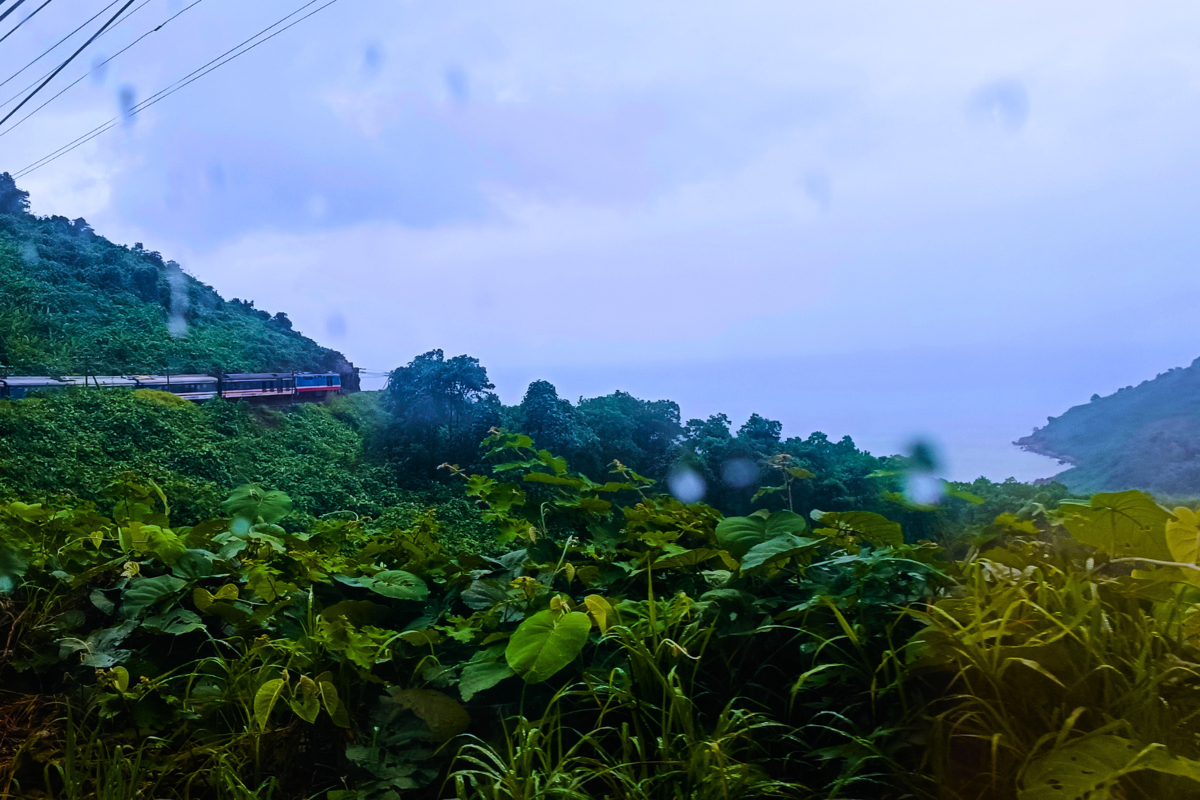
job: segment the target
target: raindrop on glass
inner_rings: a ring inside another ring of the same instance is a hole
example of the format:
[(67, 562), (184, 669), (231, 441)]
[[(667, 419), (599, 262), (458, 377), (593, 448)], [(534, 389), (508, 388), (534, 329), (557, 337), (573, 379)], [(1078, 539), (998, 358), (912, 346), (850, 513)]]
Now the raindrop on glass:
[(722, 465), (722, 479), (727, 485), (737, 488), (745, 488), (754, 484), (758, 479), (759, 471), (756, 465), (747, 458), (735, 458), (727, 461)]
[(667, 478), (668, 489), (675, 498), (685, 503), (692, 503), (700, 501), (705, 495), (706, 488), (705, 481), (698, 473), (688, 467), (679, 467), (672, 471)]

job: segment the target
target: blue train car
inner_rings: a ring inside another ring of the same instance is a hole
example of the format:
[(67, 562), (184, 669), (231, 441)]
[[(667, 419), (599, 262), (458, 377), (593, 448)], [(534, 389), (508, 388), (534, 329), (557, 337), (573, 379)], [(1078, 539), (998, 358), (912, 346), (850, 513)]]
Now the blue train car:
[(220, 395), (227, 399), (290, 397), (296, 395), (296, 379), (294, 373), (241, 373), (224, 375), (220, 382)]
[(219, 392), (219, 381), (217, 377), (206, 375), (184, 375), (136, 376), (137, 387), (169, 392), (188, 400), (201, 401), (217, 396)]
[(41, 376), (28, 376), (24, 377), (11, 377), (0, 379), (0, 397), (16, 400), (24, 398), (31, 392), (45, 391), (62, 389), (71, 385), (69, 382)]
[(331, 395), (340, 393), (341, 387), (340, 375), (336, 373), (297, 373), (295, 380), (296, 391), (300, 398), (306, 400), (322, 400)]

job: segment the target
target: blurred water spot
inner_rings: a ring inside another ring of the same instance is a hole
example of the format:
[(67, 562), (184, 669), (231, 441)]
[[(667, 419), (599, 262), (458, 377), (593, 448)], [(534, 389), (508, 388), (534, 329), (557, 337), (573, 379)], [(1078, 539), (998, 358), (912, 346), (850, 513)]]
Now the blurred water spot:
[(215, 163), (208, 167), (205, 174), (207, 188), (212, 191), (223, 191), (226, 185), (226, 180), (224, 170), (221, 164)]
[(20, 255), (27, 265), (34, 265), (39, 261), (40, 257), (36, 246), (31, 242), (27, 241), (23, 241), (20, 246)]
[(910, 469), (925, 472), (940, 472), (943, 468), (942, 460), (938, 446), (931, 440), (924, 438), (917, 438), (911, 442), (908, 448), (908, 455), (910, 462)]
[(369, 77), (373, 77), (378, 74), (382, 67), (384, 58), (382, 50), (378, 44), (374, 43), (370, 43), (365, 47), (363, 52), (362, 69), (363, 73)]
[(812, 169), (805, 173), (801, 181), (802, 187), (806, 195), (819, 207), (824, 211), (828, 210), (831, 204), (832, 196), (831, 180), (829, 174), (821, 169)]
[(108, 66), (107, 59), (102, 55), (98, 54), (93, 60), (90, 72), (90, 76), (93, 83), (98, 86), (102, 85), (105, 81), (108, 71)]
[(345, 318), (341, 312), (335, 311), (327, 316), (325, 323), (326, 332), (331, 338), (338, 339), (344, 338), (347, 332), (347, 326)]
[(944, 468), (939, 447), (931, 440), (924, 438), (917, 438), (909, 445), (907, 467), (904, 477), (904, 493), (907, 500), (914, 505), (930, 506), (939, 504), (944, 498), (945, 485), (940, 475)]
[(907, 500), (911, 503), (917, 505), (929, 506), (939, 504), (944, 496), (944, 484), (941, 479), (929, 473), (911, 472), (905, 476), (904, 487), (904, 493)]
[(185, 337), (188, 332), (187, 314), (189, 306), (188, 286), (186, 278), (178, 264), (169, 260), (166, 264), (166, 276), (171, 293), (170, 310), (168, 321), (168, 330), (171, 336), (178, 338)]
[(668, 489), (675, 498), (684, 503), (696, 503), (704, 497), (706, 489), (705, 481), (698, 473), (687, 467), (677, 467), (668, 475), (667, 480)]
[(1008, 132), (1015, 132), (1024, 126), (1029, 114), (1029, 98), (1026, 88), (1021, 81), (1013, 79), (1004, 79), (986, 84), (975, 91), (968, 100), (967, 110), (968, 118), (977, 125), (991, 127)]
[(466, 104), (469, 99), (469, 78), (464, 68), (459, 65), (451, 65), (445, 69), (444, 78), (447, 90), (451, 98), (459, 104)]
[(737, 488), (745, 488), (754, 484), (758, 477), (758, 468), (753, 462), (745, 458), (735, 458), (727, 461), (722, 465), (722, 479), (727, 485)]
[(127, 127), (131, 125), (134, 117), (134, 112), (136, 104), (136, 93), (134, 87), (130, 84), (123, 84), (118, 91), (118, 103), (124, 122)]
[(307, 212), (312, 219), (319, 219), (325, 216), (328, 211), (329, 205), (324, 196), (317, 194), (313, 194), (308, 200), (306, 206)]

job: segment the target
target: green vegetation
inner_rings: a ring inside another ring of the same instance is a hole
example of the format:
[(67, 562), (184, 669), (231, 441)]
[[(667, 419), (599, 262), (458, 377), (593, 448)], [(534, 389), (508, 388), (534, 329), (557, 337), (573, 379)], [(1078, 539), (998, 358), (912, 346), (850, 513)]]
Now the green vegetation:
[(41, 218), (28, 214), (28, 193), (18, 189), (8, 173), (0, 173), (0, 366), (13, 375), (113, 374), (212, 373), (219, 371), (335, 371), (341, 373), (343, 387), (358, 389), (357, 373), (343, 355), (320, 346), (294, 330), (285, 313), (269, 314), (248, 301), (226, 301), (212, 288), (185, 274), (177, 264), (137, 244), (132, 248), (116, 245), (96, 234), (84, 219), (71, 220), (56, 216)]
[(1137, 491), (1003, 514), (972, 535), (961, 558), (933, 544), (905, 544), (902, 524), (868, 511), (766, 512), (734, 518), (657, 493), (652, 481), (621, 465), (602, 482), (579, 473), (524, 435), (495, 430), (485, 442), (490, 470), (445, 469), (479, 507), (503, 549), (492, 555), (442, 545), (436, 513), (421, 513), (396, 528), (352, 514), (291, 525), (294, 501), (284, 493), (245, 484), (222, 503), (222, 516), (191, 526), (172, 525), (168, 496), (155, 484), (124, 480), (110, 487), (111, 514), (89, 504), (0, 504), (0, 797), (107, 798), (587, 798), (1010, 798), (1014, 800), (1200, 797), (1200, 518), (1186, 508), (1169, 511)]
[(1024, 450), (1058, 459), (1071, 467), (1054, 478), (1079, 493), (1137, 488), (1164, 496), (1193, 497), (1200, 491), (1200, 358), (1187, 367), (1175, 368), (1137, 386), (1128, 386), (1107, 397), (1093, 396), (1089, 403), (1073, 407), (1017, 442)]
[(218, 515), (229, 486), (260, 481), (290, 494), (296, 506), (288, 524), (302, 529), (317, 517), (338, 513), (375, 517), (403, 524), (436, 504), (444, 528), (455, 541), (478, 543), (488, 538), (477, 511), (448, 488), (429, 483), (411, 491), (396, 487), (388, 470), (366, 459), (364, 441), (378, 417), (374, 395), (359, 393), (324, 404), (301, 404), (280, 409), (214, 400), (199, 405), (156, 391), (73, 389), (17, 401), (0, 401), (0, 499), (6, 494), (25, 499), (55, 498), (56, 503), (78, 499), (110, 507), (109, 487), (131, 471), (156, 482), (171, 498), (176, 524), (193, 524)]

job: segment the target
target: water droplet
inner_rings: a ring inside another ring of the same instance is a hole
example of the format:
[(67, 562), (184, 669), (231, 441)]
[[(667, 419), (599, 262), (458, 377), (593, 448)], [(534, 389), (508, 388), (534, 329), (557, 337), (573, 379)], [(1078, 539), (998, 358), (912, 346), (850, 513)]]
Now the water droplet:
[(727, 485), (737, 488), (745, 488), (751, 486), (757, 481), (759, 474), (758, 468), (751, 460), (744, 458), (736, 458), (726, 461), (722, 466), (722, 479)]
[(98, 86), (103, 85), (107, 76), (108, 70), (108, 66), (107, 59), (102, 55), (98, 54), (93, 60), (90, 72), (90, 76), (93, 83)]
[(706, 488), (704, 479), (695, 471), (687, 467), (677, 467), (668, 475), (667, 480), (668, 489), (675, 498), (685, 503), (692, 503), (700, 501), (705, 496)]
[(339, 312), (336, 311), (328, 315), (325, 322), (326, 332), (331, 338), (338, 339), (344, 338), (346, 334), (347, 328), (345, 317)]
[(136, 93), (134, 87), (130, 84), (123, 84), (118, 91), (118, 103), (124, 123), (127, 127), (131, 125), (133, 121), (136, 104)]
[(362, 72), (369, 77), (373, 77), (377, 75), (382, 67), (384, 57), (381, 47), (376, 43), (370, 43), (363, 49)]
[(171, 294), (170, 309), (168, 320), (168, 331), (174, 338), (181, 338), (187, 336), (188, 331), (187, 314), (189, 307), (189, 302), (188, 286), (186, 277), (177, 263), (173, 261), (168, 261), (166, 275)]
[(1029, 113), (1029, 100), (1028, 93), (1023, 83), (1014, 79), (996, 81), (982, 86), (970, 96), (967, 107), (968, 118), (974, 123), (983, 127), (990, 127), (1010, 133), (1018, 131), (1026, 123)]
[(329, 209), (328, 201), (321, 195), (314, 194), (308, 200), (306, 206), (307, 212), (312, 219), (319, 219), (325, 216)]
[(445, 69), (444, 77), (447, 90), (452, 100), (461, 105), (468, 102), (470, 90), (468, 76), (464, 68), (458, 65), (451, 65)]
[(806, 172), (802, 178), (801, 184), (806, 195), (823, 211), (827, 211), (831, 205), (832, 195), (831, 179), (828, 173), (822, 169), (813, 169)]

